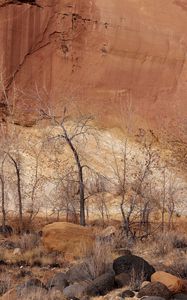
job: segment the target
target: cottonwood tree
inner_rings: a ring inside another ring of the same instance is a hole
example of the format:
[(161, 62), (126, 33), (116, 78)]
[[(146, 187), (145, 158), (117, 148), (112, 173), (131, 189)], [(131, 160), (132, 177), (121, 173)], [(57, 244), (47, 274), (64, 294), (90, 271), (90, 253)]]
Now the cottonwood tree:
[(120, 209), (123, 221), (123, 225), (127, 236), (132, 235), (133, 237), (133, 233), (131, 229), (131, 217), (135, 209), (135, 203), (130, 186), (130, 178), (132, 174), (130, 176), (130, 163), (131, 151), (129, 145), (129, 140), (132, 135), (133, 130), (134, 118), (134, 111), (132, 103), (132, 95), (131, 90), (126, 90), (122, 92), (117, 91), (116, 95), (120, 104), (122, 113), (121, 119), (126, 130), (126, 135), (121, 151), (120, 156), (120, 160), (116, 157), (118, 156), (114, 149), (112, 149), (113, 162), (112, 169), (114, 177), (115, 187), (117, 194), (120, 198)]
[(1, 153), (0, 174), (1, 191), (1, 203), (2, 219), (2, 229), (5, 230), (6, 224), (6, 208), (5, 210), (6, 205), (5, 200), (6, 195), (5, 194), (5, 183), (4, 166), (6, 158), (6, 153), (5, 155), (2, 151)]
[(18, 200), (18, 207), (19, 225), (19, 230), (21, 234), (23, 231), (23, 203), (22, 186), (21, 169), (21, 156), (19, 152), (16, 153), (6, 152), (7, 156), (15, 171), (16, 179), (16, 184)]
[(142, 226), (146, 228), (146, 232), (148, 235), (149, 218), (153, 205), (152, 205), (155, 199), (153, 186), (155, 185), (155, 177), (151, 175), (153, 175), (155, 169), (157, 169), (159, 162), (159, 156), (158, 152), (155, 147), (155, 136), (151, 134), (146, 134), (141, 143), (142, 146), (143, 162), (144, 163), (140, 164), (140, 169), (138, 173), (137, 180), (137, 185), (135, 189), (136, 194), (139, 195), (140, 199), (140, 230)]
[(114, 175), (115, 188), (118, 196), (120, 197), (120, 208), (123, 221), (124, 229), (126, 233), (127, 237), (128, 237), (131, 232), (131, 236), (133, 234), (132, 233), (130, 225), (130, 219), (132, 214), (134, 210), (134, 204), (133, 199), (130, 195), (130, 200), (129, 197), (129, 175), (128, 171), (129, 165), (129, 158), (127, 152), (127, 139), (125, 142), (124, 148), (122, 151), (122, 157), (120, 161), (117, 158), (116, 154), (113, 149), (114, 166), (112, 166), (113, 171)]
[(101, 218), (102, 223), (103, 227), (105, 224), (105, 220), (108, 221), (109, 219), (109, 211), (107, 202), (107, 198), (106, 196), (109, 191), (109, 187), (110, 183), (107, 177), (102, 174), (90, 168), (86, 171), (88, 171), (86, 178), (85, 187), (85, 196), (87, 207), (86, 205), (87, 219), (89, 219), (90, 209), (91, 206), (98, 211)]
[[(3, 164), (1, 170), (2, 179), (4, 179), (4, 188), (6, 183), (9, 188), (11, 196), (11, 203), (13, 200), (13, 196), (15, 197), (16, 205), (18, 208), (18, 216), (19, 230), (21, 234), (24, 229), (23, 219), (24, 205), (25, 196), (24, 191), (27, 187), (26, 188), (25, 175), (25, 166), (24, 162), (23, 157), (26, 152), (25, 144), (23, 142), (21, 136), (20, 128), (12, 124), (8, 125), (7, 123), (7, 127), (9, 127), (4, 135), (2, 140), (3, 144), (3, 150), (4, 160), (2, 160)], [(2, 175), (4, 175), (4, 169), (6, 172), (6, 177)], [(15, 192), (16, 189), (16, 194)]]
[[(1, 183), (2, 201), (2, 206), (3, 222), (3, 226), (5, 226), (6, 217), (5, 208), (5, 179), (4, 170), (5, 168), (10, 170), (10, 169), (14, 170), (13, 174), (15, 174), (16, 184), (17, 193), (18, 199), (19, 219), (19, 223), (20, 233), (23, 229), (23, 209), (22, 198), (21, 177), (21, 159), (18, 151), (16, 154), (11, 148), (10, 150), (10, 145), (6, 139), (6, 144), (4, 144), (3, 154), (1, 162), (1, 168), (0, 179)], [(10, 175), (8, 180), (9, 182), (10, 180)], [(11, 181), (13, 180), (15, 179), (11, 179)]]
[(93, 128), (92, 123), (93, 117), (89, 116), (81, 115), (71, 122), (68, 122), (69, 120), (66, 107), (64, 110), (62, 118), (57, 118), (49, 109), (47, 110), (40, 109), (40, 114), (42, 119), (46, 119), (46, 118), (51, 120), (53, 125), (58, 127), (60, 129), (60, 133), (56, 134), (48, 139), (60, 139), (65, 142), (69, 149), (72, 155), (77, 169), (78, 185), (79, 202), (80, 212), (80, 225), (84, 226), (86, 225), (85, 210), (85, 194), (84, 173), (83, 171), (86, 166), (83, 158), (81, 154), (81, 150), (83, 150), (87, 142), (89, 137), (93, 137), (95, 132)]
[(78, 213), (77, 213), (79, 201), (78, 197), (79, 193), (79, 184), (77, 178), (77, 173), (73, 166), (68, 167), (70, 168), (66, 168), (64, 174), (59, 174), (59, 178), (58, 178), (54, 180), (55, 184), (54, 190), (52, 191), (52, 195), (54, 195), (52, 203), (51, 202), (52, 208), (52, 212), (57, 215), (56, 216), (57, 222), (58, 220), (59, 222), (61, 213), (65, 214), (65, 217), (67, 222), (71, 220), (72, 220), (76, 223), (78, 223)]
[[(170, 169), (165, 166), (163, 167), (162, 178), (162, 188), (160, 191), (160, 199), (161, 219), (161, 228), (164, 233), (165, 228), (166, 220), (168, 224), (167, 229), (173, 229), (173, 218), (176, 211), (176, 202), (178, 206), (182, 203), (182, 198), (184, 197), (183, 193), (185, 190), (184, 184), (179, 180), (174, 172), (174, 170)], [(166, 218), (167, 215), (167, 220)]]
[[(43, 172), (44, 167), (43, 162), (43, 157), (46, 157), (45, 146), (46, 148), (45, 138), (47, 137), (43, 134), (40, 134), (40, 137), (36, 145), (36, 141), (31, 138), (33, 137), (28, 135), (26, 145), (24, 150), (24, 154), (27, 155), (30, 159), (26, 161), (27, 165), (24, 165), (25, 171), (24, 177), (27, 179), (23, 184), (24, 196), (25, 200), (25, 207), (29, 222), (32, 223), (35, 218), (38, 214), (41, 208), (42, 204), (42, 199), (45, 193), (45, 186), (48, 180), (47, 176)], [(47, 159), (46, 162), (47, 165)]]
[(142, 135), (138, 145), (139, 149), (139, 154), (137, 154), (141, 156), (141, 162), (136, 158), (136, 154), (133, 154), (130, 146), (128, 146), (128, 142), (126, 138), (123, 148), (121, 152), (120, 159), (117, 157), (117, 153), (113, 152), (113, 157), (114, 161), (113, 166), (114, 181), (116, 185), (117, 194), (120, 199), (120, 208), (124, 226), (125, 231), (127, 236), (135, 237), (136, 232), (134, 229), (134, 223), (139, 222), (139, 229), (140, 235), (142, 230), (146, 230), (148, 233), (148, 228), (149, 216), (151, 212), (153, 199), (151, 186), (153, 180), (152, 175), (153, 169), (157, 166), (158, 160), (158, 154), (154, 147), (154, 139), (153, 139), (145, 134)]
[(166, 209), (168, 213), (168, 230), (173, 229), (173, 218), (176, 208), (176, 199), (178, 194), (181, 190), (180, 186), (177, 184), (176, 180), (176, 176), (173, 176), (173, 174), (169, 174), (168, 182), (167, 193), (166, 198), (167, 196)]

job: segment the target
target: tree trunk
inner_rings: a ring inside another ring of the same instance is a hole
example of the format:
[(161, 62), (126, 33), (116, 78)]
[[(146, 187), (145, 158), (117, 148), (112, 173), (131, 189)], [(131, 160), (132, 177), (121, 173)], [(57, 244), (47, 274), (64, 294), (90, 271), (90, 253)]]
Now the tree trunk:
[(3, 175), (0, 176), (1, 184), (1, 191), (2, 197), (1, 201), (2, 207), (2, 226), (4, 230), (5, 228), (6, 222), (6, 218), (5, 203), (5, 186), (4, 179)]
[(70, 138), (69, 138), (65, 129), (62, 124), (62, 126), (64, 133), (64, 137), (72, 152), (75, 159), (76, 165), (77, 165), (79, 181), (79, 193), (80, 211), (80, 225), (84, 226), (86, 225), (85, 214), (85, 202), (84, 187), (83, 172), (83, 168), (80, 161), (79, 155)]
[(11, 159), (15, 167), (17, 179), (17, 185), (18, 199), (19, 215), (19, 228), (21, 234), (23, 231), (23, 211), (22, 200), (21, 185), (21, 181), (20, 170), (19, 163), (8, 153), (9, 158)]
[(21, 184), (20, 171), (18, 167), (16, 169), (17, 179), (17, 183), (18, 197), (19, 213), (19, 221), (20, 233), (22, 233), (23, 229), (23, 212), (22, 201), (21, 188)]
[(86, 225), (85, 218), (85, 205), (84, 188), (83, 177), (82, 166), (78, 163), (79, 180), (80, 196), (80, 225), (84, 226)]
[(161, 224), (162, 232), (164, 232), (165, 228), (165, 212), (166, 196), (166, 170), (164, 167), (163, 180), (163, 192), (162, 207), (161, 220)]

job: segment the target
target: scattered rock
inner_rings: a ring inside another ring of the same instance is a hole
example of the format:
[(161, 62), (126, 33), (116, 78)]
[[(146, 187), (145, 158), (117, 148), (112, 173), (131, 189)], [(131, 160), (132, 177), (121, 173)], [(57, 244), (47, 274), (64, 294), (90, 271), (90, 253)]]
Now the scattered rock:
[(171, 293), (167, 287), (163, 284), (159, 282), (156, 282), (152, 283), (152, 282), (148, 284), (145, 287), (141, 288), (137, 296), (139, 298), (143, 297), (144, 296), (156, 296), (165, 298), (166, 300), (170, 298), (171, 294)]
[(130, 281), (130, 275), (126, 273), (120, 273), (119, 275), (115, 276), (115, 283), (118, 288), (121, 288), (125, 286), (129, 285)]
[(124, 272), (125, 273), (133, 273), (134, 279), (138, 278), (138, 279), (143, 281), (146, 280), (150, 280), (152, 274), (155, 273), (155, 269), (146, 261), (142, 258), (134, 255), (128, 255), (124, 256), (121, 256), (114, 260), (113, 264), (113, 268), (116, 274), (117, 275)]
[(51, 289), (55, 287), (55, 289), (60, 290), (58, 291), (63, 291), (65, 287), (66, 288), (69, 285), (67, 279), (67, 275), (64, 273), (58, 273), (54, 275), (54, 277), (49, 280), (47, 284), (48, 289)]
[(159, 272), (155, 272), (151, 277), (151, 281), (154, 282), (159, 282), (165, 285), (173, 294), (182, 292), (183, 290), (183, 281), (179, 278), (169, 273), (168, 273), (161, 271), (157, 271)]
[(85, 227), (75, 224), (64, 222), (54, 222), (56, 223), (49, 224), (44, 227), (42, 231), (42, 238), (44, 246), (49, 250), (60, 251), (66, 254), (79, 257), (83, 256), (93, 249), (93, 243), (95, 240), (95, 236), (91, 228)]
[(94, 280), (92, 282), (87, 289), (87, 294), (91, 296), (104, 295), (108, 293), (109, 291), (113, 290), (113, 289), (115, 285), (115, 278), (113, 273), (106, 273), (98, 277)]

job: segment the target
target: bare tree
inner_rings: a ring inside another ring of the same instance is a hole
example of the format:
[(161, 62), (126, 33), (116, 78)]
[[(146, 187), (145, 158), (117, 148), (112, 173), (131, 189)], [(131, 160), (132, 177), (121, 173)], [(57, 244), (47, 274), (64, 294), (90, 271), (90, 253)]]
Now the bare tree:
[(5, 200), (5, 183), (4, 168), (4, 164), (6, 159), (6, 155), (4, 155), (3, 159), (2, 157), (1, 166), (0, 176), (1, 188), (1, 202), (2, 218), (2, 229), (5, 230), (6, 222), (6, 217)]
[[(134, 207), (133, 198), (130, 196), (129, 198), (129, 187), (128, 166), (127, 145), (127, 138), (125, 141), (124, 148), (122, 154), (122, 158), (120, 162), (118, 161), (115, 153), (113, 149), (114, 165), (113, 170), (115, 178), (116, 184), (117, 193), (120, 197), (120, 208), (123, 220), (124, 228), (127, 236), (129, 236), (130, 231), (132, 234), (130, 227), (130, 220), (133, 210), (134, 212)], [(129, 206), (129, 209), (127, 209), (127, 202)]]
[(84, 163), (80, 152), (80, 148), (78, 144), (82, 143), (82, 147), (85, 147), (85, 143), (86, 143), (89, 136), (92, 135), (93, 137), (93, 127), (91, 126), (91, 122), (94, 118), (91, 116), (84, 116), (80, 115), (74, 123), (73, 126), (68, 126), (68, 121), (69, 119), (67, 115), (67, 110), (65, 107), (64, 109), (63, 117), (60, 120), (53, 115), (50, 110), (47, 112), (43, 110), (40, 110), (41, 116), (42, 118), (46, 118), (52, 120), (53, 124), (54, 125), (61, 129), (61, 133), (60, 133), (51, 139), (60, 139), (64, 141), (69, 148), (73, 156), (75, 164), (76, 164), (77, 170), (79, 189), (78, 193), (79, 193), (80, 220), (80, 225), (84, 226), (86, 225), (85, 210), (85, 195), (84, 174), (83, 170), (86, 166)]
[(67, 222), (73, 219), (74, 223), (78, 223), (78, 214), (77, 210), (79, 201), (78, 197), (79, 191), (79, 186), (77, 178), (77, 173), (72, 166), (70, 169), (64, 174), (60, 176), (55, 187), (55, 202), (53, 199), (52, 208), (53, 212), (56, 213), (57, 219), (57, 221), (59, 221), (61, 213), (65, 213), (66, 220)]
[(134, 227), (134, 223), (139, 221), (139, 227), (138, 229), (141, 236), (141, 231), (145, 231), (148, 232), (149, 220), (150, 213), (151, 213), (153, 197), (152, 192), (152, 184), (153, 178), (151, 178), (153, 169), (157, 167), (158, 159), (159, 159), (157, 151), (154, 148), (154, 139), (150, 136), (145, 133), (140, 137), (138, 145), (139, 147), (139, 153), (142, 157), (141, 160), (141, 164), (137, 159), (135, 154), (131, 153), (131, 150), (126, 137), (121, 154), (120, 159), (119, 159), (114, 151), (113, 152), (114, 164), (113, 168), (114, 178), (115, 176), (114, 182), (116, 182), (116, 189), (120, 198), (120, 208), (122, 216), (125, 231), (127, 236), (135, 237), (136, 231)]
[(13, 156), (14, 155), (8, 152), (7, 155), (10, 160), (12, 164), (15, 169), (16, 176), (17, 182), (16, 186), (17, 186), (18, 201), (19, 219), (19, 228), (21, 234), (23, 230), (23, 204), (22, 193), (21, 176), (21, 165), (20, 158), (19, 154), (17, 158)]
[(85, 185), (86, 197), (85, 197), (87, 205), (87, 218), (89, 218), (89, 206), (93, 205), (94, 210), (97, 209), (101, 217), (103, 227), (105, 224), (105, 220), (109, 221), (109, 211), (107, 203), (106, 195), (108, 191), (108, 189), (107, 185), (110, 184), (108, 180), (105, 176), (100, 173), (99, 173), (94, 170), (89, 168), (89, 175), (87, 175), (87, 179), (85, 183)]

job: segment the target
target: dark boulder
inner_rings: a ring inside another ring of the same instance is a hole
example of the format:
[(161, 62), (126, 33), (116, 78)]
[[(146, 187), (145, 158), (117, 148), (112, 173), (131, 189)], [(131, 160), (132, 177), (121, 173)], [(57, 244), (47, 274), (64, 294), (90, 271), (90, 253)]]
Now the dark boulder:
[(153, 282), (155, 283), (150, 283), (145, 286), (146, 287), (141, 288), (137, 296), (139, 298), (140, 298), (144, 296), (153, 296), (162, 297), (167, 300), (168, 299), (170, 299), (171, 293), (167, 287), (163, 284), (159, 282)]
[(114, 270), (116, 275), (120, 274), (121, 273), (126, 273), (131, 274), (133, 273), (136, 281), (136, 277), (139, 278), (141, 278), (142, 281), (149, 280), (150, 282), (151, 276), (155, 271), (154, 267), (153, 267), (146, 261), (142, 258), (134, 255), (124, 255), (126, 256), (121, 256), (114, 260), (113, 264), (113, 268)]

